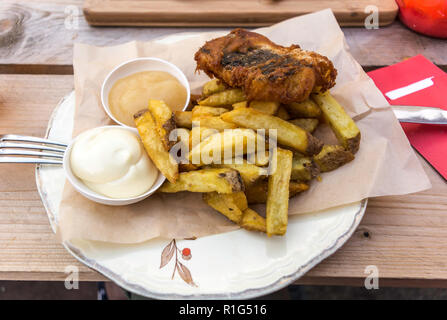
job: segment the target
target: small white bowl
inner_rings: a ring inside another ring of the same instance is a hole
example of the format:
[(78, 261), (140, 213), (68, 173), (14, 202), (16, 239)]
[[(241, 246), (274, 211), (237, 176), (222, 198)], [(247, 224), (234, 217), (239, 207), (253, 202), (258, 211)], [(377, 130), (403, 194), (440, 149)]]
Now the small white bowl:
[[(89, 199), (95, 202), (107, 205), (116, 206), (126, 205), (138, 202), (148, 197), (154, 193), (164, 182), (166, 178), (161, 172), (158, 172), (158, 176), (151, 188), (145, 193), (135, 197), (129, 198), (110, 198), (94, 191), (87, 187), (80, 179), (76, 177), (72, 171), (70, 163), (70, 158), (72, 149), (77, 140), (78, 136), (70, 142), (64, 154), (63, 163), (63, 168), (66, 176), (68, 180), (75, 189), (84, 196)], [(136, 135), (139, 138), (133, 128), (114, 125), (116, 126), (105, 126), (100, 128), (117, 128), (129, 131)], [(92, 130), (98, 129), (97, 127)]]
[(115, 82), (118, 80), (138, 72), (147, 71), (163, 71), (168, 73), (177, 78), (182, 85), (186, 88), (187, 96), (185, 104), (182, 110), (186, 110), (189, 104), (190, 98), (190, 85), (184, 73), (175, 65), (167, 61), (158, 58), (150, 57), (143, 57), (134, 59), (124, 62), (116, 67), (108, 74), (103, 83), (101, 90), (101, 99), (103, 107), (109, 117), (122, 126), (136, 130), (136, 128), (128, 126), (116, 119), (110, 110), (108, 101), (109, 97), (109, 93)]

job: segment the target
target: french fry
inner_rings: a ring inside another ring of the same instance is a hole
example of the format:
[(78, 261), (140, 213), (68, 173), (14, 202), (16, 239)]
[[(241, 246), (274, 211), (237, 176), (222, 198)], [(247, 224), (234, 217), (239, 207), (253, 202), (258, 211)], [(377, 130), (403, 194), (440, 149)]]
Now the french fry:
[(227, 129), (233, 129), (237, 127), (236, 125), (223, 121), (220, 117), (220, 115), (229, 111), (225, 108), (202, 106), (199, 105), (193, 108), (192, 115), (192, 121), (195, 126), (199, 125), (201, 127), (211, 128), (220, 131)]
[[(268, 165), (270, 160), (269, 157), (269, 151), (267, 150), (264, 151), (266, 152), (259, 152), (259, 150), (257, 150), (257, 152), (253, 154), (247, 154), (247, 161), (256, 165), (256, 166), (263, 167)], [(265, 148), (268, 149), (268, 147)]]
[(190, 150), (189, 143), (190, 145), (190, 140), (191, 130), (184, 128), (176, 128), (174, 132), (173, 130), (170, 135), (170, 139), (173, 139), (174, 145), (169, 149), (169, 153), (174, 157), (179, 165), (179, 171), (184, 171), (185, 166), (184, 165), (188, 162), (186, 157)]
[(179, 171), (181, 172), (185, 172), (197, 170), (199, 169), (199, 167), (195, 165), (189, 163), (185, 163), (185, 164), (180, 163), (179, 166)]
[(289, 120), (290, 118), (290, 116), (285, 107), (281, 105), (278, 109), (277, 113), (276, 114), (277, 117), (284, 120)]
[(217, 93), (223, 91), (227, 89), (227, 87), (223, 82), (218, 79), (213, 79), (204, 84), (202, 92), (202, 96), (205, 97), (207, 97), (215, 93)]
[(190, 100), (187, 109), (188, 111), (192, 110), (192, 108), (198, 104), (198, 102), (202, 97), (201, 95), (197, 94), (190, 94)]
[(240, 89), (228, 89), (211, 95), (202, 100), (199, 101), (199, 105), (206, 106), (228, 106), (240, 102), (247, 100), (244, 92)]
[(160, 136), (165, 147), (168, 151), (175, 142), (169, 140), (169, 136), (170, 132), (176, 128), (175, 117), (170, 108), (163, 101), (157, 100), (149, 100), (148, 108), (154, 120), (156, 125), (156, 129)]
[(229, 110), (225, 108), (215, 107), (202, 106), (198, 105), (199, 106), (195, 106), (192, 110), (192, 119), (193, 119), (204, 116), (219, 116), (224, 113), (229, 111)]
[(152, 115), (149, 110), (142, 110), (134, 115), (134, 120), (140, 136), (147, 153), (154, 163), (155, 165), (161, 172), (171, 183), (176, 183), (178, 176), (178, 165), (174, 158), (171, 155), (162, 140), (159, 134), (158, 128)]
[(330, 95), (329, 91), (324, 92), (324, 93), (312, 95), (312, 98), (317, 102), (323, 113), (325, 119), (331, 127), (338, 140), (344, 148), (354, 154), (358, 151), (360, 145), (361, 133), (354, 121), (346, 112), (342, 106)]
[(202, 195), (204, 201), (210, 206), (227, 217), (229, 219), (234, 222), (238, 224), (240, 223), (243, 215), (243, 211), (247, 209), (248, 207), (247, 201), (244, 192), (238, 192), (227, 194), (220, 194), (216, 192), (209, 192)]
[(218, 131), (223, 131), (227, 129), (236, 129), (237, 125), (225, 121), (220, 118), (222, 117), (216, 116), (200, 116), (200, 117), (193, 118), (193, 123), (196, 125), (200, 125), (201, 127), (205, 127), (217, 130)]
[(231, 168), (237, 170), (240, 174), (244, 183), (245, 187), (247, 187), (262, 177), (266, 176), (268, 173), (266, 168), (259, 167), (253, 164), (247, 163), (244, 159), (243, 161), (244, 163), (239, 164), (235, 163), (229, 164), (223, 164), (213, 165), (213, 167), (222, 168)]
[(286, 107), (290, 114), (294, 117), (314, 118), (318, 118), (321, 114), (321, 110), (315, 102), (311, 99), (307, 99), (307, 100), (297, 103), (293, 103), (286, 105)]
[(175, 120), (177, 127), (192, 129), (192, 111), (175, 111)]
[[(262, 204), (266, 203), (267, 199), (268, 186), (268, 182), (264, 180), (258, 180), (252, 184), (247, 186), (245, 190), (246, 197), (249, 204)], [(299, 182), (290, 180), (289, 185), (289, 199), (301, 192), (308, 190), (309, 186), (307, 183)]]
[(244, 185), (241, 177), (238, 171), (226, 168), (224, 169), (204, 169), (180, 173), (176, 182), (174, 183), (167, 181), (161, 186), (160, 191), (167, 193), (174, 193), (182, 191), (197, 192), (206, 192), (229, 193), (244, 191)]
[(177, 139), (172, 141), (175, 143), (180, 142), (189, 142), (189, 138), (191, 133), (191, 130), (184, 128), (176, 128), (175, 132), (175, 136), (173, 133), (170, 135), (172, 139), (176, 139), (175, 138)]
[(258, 214), (257, 212), (249, 208), (247, 208), (247, 209), (243, 211), (242, 220), (241, 218), (240, 225), (241, 227), (247, 230), (252, 231), (266, 232), (266, 219)]
[(248, 101), (244, 101), (236, 103), (235, 103), (232, 105), (233, 109), (243, 108), (247, 108), (248, 106)]
[(238, 208), (242, 211), (246, 210), (248, 208), (248, 204), (247, 199), (244, 192), (242, 191), (238, 192), (235, 192), (231, 194), (232, 201), (235, 203)]
[(272, 115), (276, 113), (278, 109), (280, 104), (279, 102), (267, 101), (252, 101), (249, 103), (249, 107), (261, 112), (265, 113), (269, 115)]
[(300, 193), (309, 189), (309, 184), (307, 183), (298, 182), (294, 181), (290, 181), (289, 186), (289, 198), (291, 198)]
[(306, 131), (310, 133), (313, 133), (316, 129), (319, 123), (319, 120), (315, 118), (296, 118), (298, 119), (289, 120), (289, 122), (300, 127)]
[(268, 189), (266, 207), (266, 228), (268, 236), (275, 235), (283, 235), (286, 233), (288, 221), (289, 185), (291, 174), (293, 153), (289, 150), (285, 150), (278, 148), (275, 149), (276, 154), (273, 158), (276, 163), (274, 172), (269, 176), (268, 185)]
[(249, 108), (241, 108), (222, 114), (221, 117), (224, 121), (230, 122), (243, 127), (254, 129), (267, 129), (265, 133), (269, 134), (268, 129), (277, 129), (277, 139), (279, 143), (292, 148), (307, 155), (311, 155), (319, 153), (323, 145), (322, 142), (301, 128), (277, 117), (271, 116)]
[(189, 161), (194, 164), (211, 164), (215, 160), (220, 162), (221, 159), (230, 158), (244, 154), (248, 152), (251, 153), (255, 151), (256, 141), (261, 138), (256, 133), (256, 132), (250, 129), (240, 129), (238, 128), (216, 133), (208, 137), (199, 144), (192, 148), (188, 157)]
[(210, 128), (199, 126), (191, 128), (191, 132), (190, 135), (189, 150), (192, 150), (195, 146), (199, 144), (203, 141), (208, 137), (218, 132), (218, 130)]
[(292, 166), (291, 179), (301, 181), (309, 181), (315, 177), (320, 173), (319, 169), (316, 165), (310, 158), (304, 157), (300, 157), (294, 156), (292, 162)]
[(321, 172), (326, 172), (334, 170), (347, 163), (354, 159), (354, 155), (349, 151), (345, 150), (342, 146), (338, 145), (325, 145), (319, 154), (315, 155), (313, 158), (314, 161), (319, 168)]

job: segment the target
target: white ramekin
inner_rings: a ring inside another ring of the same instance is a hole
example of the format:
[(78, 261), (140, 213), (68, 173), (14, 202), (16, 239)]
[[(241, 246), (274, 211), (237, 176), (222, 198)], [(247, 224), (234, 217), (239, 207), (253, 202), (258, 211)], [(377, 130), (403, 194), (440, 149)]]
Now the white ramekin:
[(175, 65), (167, 61), (158, 58), (150, 57), (145, 57), (141, 58), (138, 58), (126, 61), (116, 67), (108, 74), (103, 83), (101, 90), (101, 99), (103, 107), (108, 116), (118, 124), (136, 131), (136, 128), (128, 126), (116, 119), (110, 110), (108, 101), (109, 93), (115, 82), (118, 80), (138, 72), (147, 71), (163, 71), (168, 73), (177, 78), (182, 85), (186, 88), (187, 96), (185, 104), (182, 110), (186, 110), (190, 100), (190, 85), (184, 73)]
[[(145, 193), (135, 197), (129, 198), (110, 198), (94, 191), (89, 188), (78, 178), (74, 174), (71, 168), (70, 159), (72, 149), (77, 140), (78, 136), (70, 142), (64, 154), (63, 163), (63, 168), (67, 179), (78, 192), (87, 198), (95, 202), (107, 205), (117, 206), (126, 205), (138, 202), (150, 196), (162, 185), (166, 178), (159, 170), (158, 172), (158, 176), (151, 188)], [(116, 128), (129, 131), (138, 137), (138, 135), (133, 128), (114, 125), (116, 126), (110, 126), (98, 127), (101, 128)], [(91, 130), (96, 130), (99, 128), (95, 128)]]

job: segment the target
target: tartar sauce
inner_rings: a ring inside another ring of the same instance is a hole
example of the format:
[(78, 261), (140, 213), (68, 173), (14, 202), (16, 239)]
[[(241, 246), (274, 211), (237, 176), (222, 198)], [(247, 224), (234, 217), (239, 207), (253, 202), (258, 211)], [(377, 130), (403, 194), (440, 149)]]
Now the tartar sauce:
[(134, 133), (121, 128), (97, 128), (82, 133), (77, 139), (72, 149), (70, 157), (70, 164), (73, 172), (87, 187), (96, 192), (111, 198), (128, 198), (137, 196), (142, 194), (149, 190), (154, 183), (158, 175), (158, 170), (146, 153), (142, 144)]

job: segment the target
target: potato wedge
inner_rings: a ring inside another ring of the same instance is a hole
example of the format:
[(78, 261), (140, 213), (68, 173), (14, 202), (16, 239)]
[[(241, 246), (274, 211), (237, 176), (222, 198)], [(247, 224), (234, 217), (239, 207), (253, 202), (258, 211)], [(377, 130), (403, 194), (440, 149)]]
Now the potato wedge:
[(218, 79), (214, 78), (216, 79), (213, 79), (204, 84), (202, 91), (202, 95), (203, 97), (207, 97), (215, 93), (221, 92), (227, 89), (227, 87), (223, 82)]
[(175, 111), (174, 116), (175, 114), (175, 119), (176, 125), (177, 127), (191, 129), (192, 127), (192, 111)]
[(319, 120), (315, 118), (296, 118), (298, 119), (289, 120), (289, 122), (300, 127), (306, 131), (310, 133), (313, 133), (316, 129), (319, 123)]
[[(246, 197), (249, 204), (263, 204), (267, 202), (268, 181), (264, 180), (258, 180), (252, 184), (247, 186), (245, 190)], [(307, 183), (299, 182), (291, 180), (289, 183), (289, 199), (301, 192), (308, 190), (309, 186)]]
[(241, 176), (237, 170), (224, 168), (226, 169), (204, 169), (180, 173), (176, 182), (172, 184), (170, 181), (166, 181), (159, 190), (166, 193), (174, 193), (182, 191), (197, 192), (207, 192), (230, 193), (242, 191), (244, 190), (244, 185)]
[(290, 114), (294, 117), (314, 118), (318, 118), (321, 114), (321, 110), (315, 102), (311, 99), (310, 99), (305, 100), (305, 101), (297, 103), (293, 103), (286, 105), (286, 107)]
[(278, 109), (277, 114), (276, 112), (276, 117), (277, 117), (284, 120), (289, 120), (291, 117), (284, 106), (281, 105)]
[(240, 223), (243, 215), (243, 211), (247, 209), (248, 207), (247, 201), (244, 192), (240, 191), (242, 192), (238, 192), (227, 194), (221, 194), (214, 192), (204, 193), (202, 196), (204, 201), (210, 206), (224, 215), (229, 219), (234, 222), (238, 224)]
[(211, 95), (202, 100), (199, 101), (199, 105), (206, 106), (229, 106), (234, 104), (240, 102), (247, 100), (244, 92), (240, 89), (228, 89)]
[(176, 141), (169, 141), (169, 136), (170, 132), (176, 128), (175, 117), (173, 113), (168, 105), (162, 101), (158, 100), (149, 100), (148, 108), (155, 122), (157, 128), (156, 129), (159, 134), (166, 149), (169, 150)]
[(192, 148), (188, 157), (189, 161), (194, 164), (201, 164), (222, 163), (221, 159), (230, 159), (236, 156), (241, 156), (246, 153), (255, 153), (258, 136), (255, 131), (248, 129), (240, 129), (238, 128), (216, 133), (208, 137), (199, 144)]
[[(314, 137), (309, 133), (299, 127), (279, 118), (248, 108), (241, 108), (222, 114), (221, 118), (225, 121), (231, 122), (239, 126), (254, 129), (277, 129), (277, 139), (279, 143), (292, 148), (307, 155), (311, 155), (319, 153), (323, 145), (321, 141)], [(268, 130), (265, 131), (268, 135)]]
[(326, 172), (334, 170), (347, 163), (354, 159), (354, 155), (349, 151), (345, 150), (342, 146), (338, 145), (325, 145), (320, 153), (314, 156), (313, 159), (316, 164), (319, 168), (321, 172)]
[(232, 161), (233, 163), (229, 164), (225, 164), (213, 165), (213, 167), (222, 168), (231, 168), (237, 170), (240, 174), (244, 183), (245, 187), (247, 187), (255, 182), (261, 178), (267, 176), (268, 172), (266, 168), (259, 167), (253, 164), (247, 163), (244, 159), (242, 164), (234, 163), (236, 161)]
[(292, 162), (292, 166), (291, 179), (299, 181), (309, 181), (316, 177), (320, 172), (320, 171), (316, 164), (310, 158), (306, 157), (299, 157), (294, 155)]
[(354, 154), (358, 151), (360, 144), (361, 134), (359, 129), (351, 117), (346, 112), (342, 106), (330, 95), (329, 91), (324, 92), (324, 93), (312, 95), (312, 97), (317, 103), (321, 109), (324, 117), (331, 127), (338, 140), (344, 148)]
[(283, 235), (286, 233), (288, 221), (289, 186), (291, 174), (293, 153), (289, 150), (277, 148), (274, 152), (277, 154), (273, 158), (276, 163), (274, 172), (269, 176), (268, 183), (268, 189), (266, 207), (266, 228), (268, 236), (275, 235)]
[(239, 224), (241, 227), (247, 230), (252, 231), (266, 232), (266, 219), (258, 214), (257, 212), (249, 208), (243, 211), (243, 213), (242, 218)]
[(154, 163), (155, 165), (171, 183), (176, 183), (178, 176), (178, 164), (174, 158), (172, 157), (159, 134), (158, 128), (152, 115), (149, 110), (142, 110), (134, 115), (134, 120), (140, 136), (147, 153)]
[(267, 101), (252, 101), (249, 103), (249, 107), (269, 115), (272, 115), (276, 113), (278, 109), (280, 104), (279, 102)]

